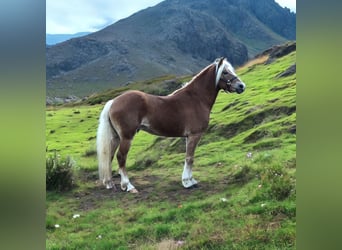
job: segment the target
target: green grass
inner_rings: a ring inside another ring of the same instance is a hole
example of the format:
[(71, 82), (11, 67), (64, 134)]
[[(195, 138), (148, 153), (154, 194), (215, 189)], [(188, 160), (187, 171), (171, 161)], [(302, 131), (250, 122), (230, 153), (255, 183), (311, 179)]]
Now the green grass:
[[(295, 249), (296, 215), (296, 75), (283, 78), (275, 78), (296, 61), (296, 52), (294, 52), (268, 65), (260, 63), (236, 70), (247, 86), (246, 92), (240, 95), (220, 93), (214, 106), (208, 130), (200, 142), (195, 155), (194, 177), (199, 181), (199, 187), (192, 189), (184, 189), (181, 184), (181, 176), (184, 159), (184, 139), (155, 137), (142, 131), (136, 135), (128, 156), (128, 173), (132, 182), (141, 193), (135, 194), (108, 191), (97, 184), (97, 165), (95, 151), (95, 138), (99, 114), (104, 105), (91, 103), (91, 99), (72, 107), (49, 107), (46, 112), (46, 133), (47, 155), (51, 155), (55, 151), (64, 157), (70, 156), (77, 166), (78, 171), (77, 186), (72, 191), (61, 193), (48, 191), (46, 199), (46, 249), (171, 249), (181, 245), (183, 249)], [(109, 99), (110, 91), (94, 96), (98, 100)], [(119, 177), (114, 175), (115, 182), (119, 184)], [(155, 82), (150, 82), (151, 89), (155, 88)], [(117, 166), (115, 161), (112, 168), (116, 172)], [(73, 218), (73, 214), (80, 214), (80, 218)]]

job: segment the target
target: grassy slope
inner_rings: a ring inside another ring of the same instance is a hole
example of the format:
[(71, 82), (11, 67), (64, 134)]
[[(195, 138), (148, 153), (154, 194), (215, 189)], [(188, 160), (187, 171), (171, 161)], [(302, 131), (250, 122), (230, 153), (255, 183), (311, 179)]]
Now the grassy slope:
[[(296, 138), (295, 132), (296, 112), (296, 79), (295, 75), (277, 79), (276, 75), (282, 72), (295, 62), (295, 52), (268, 65), (258, 64), (239, 69), (237, 72), (247, 85), (247, 91), (241, 95), (220, 93), (212, 111), (209, 129), (198, 146), (195, 159), (194, 176), (200, 183), (198, 188), (189, 190), (183, 189), (180, 181), (184, 157), (184, 139), (174, 138), (160, 138), (141, 132), (137, 134), (128, 157), (128, 172), (132, 182), (141, 192), (137, 195), (108, 191), (97, 185), (97, 165), (95, 155), (95, 139), (98, 117), (103, 105), (56, 108), (47, 110), (46, 129), (48, 153), (56, 149), (62, 156), (71, 155), (78, 168), (77, 188), (67, 193), (47, 192), (46, 226), (47, 230), (47, 249), (151, 249), (173, 247), (182, 243), (184, 248), (195, 249), (295, 249), (295, 237), (296, 213), (295, 196)], [(80, 214), (80, 218), (72, 219), (73, 214)], [(246, 157), (247, 153), (252, 153), (252, 157)], [(54, 224), (59, 224), (61, 228), (55, 228)], [(119, 183), (117, 175), (114, 180)]]

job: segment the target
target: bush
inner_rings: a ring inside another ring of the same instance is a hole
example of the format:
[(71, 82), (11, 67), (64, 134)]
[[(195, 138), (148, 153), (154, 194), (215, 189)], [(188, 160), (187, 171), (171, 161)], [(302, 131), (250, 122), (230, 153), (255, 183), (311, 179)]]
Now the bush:
[(73, 163), (70, 157), (66, 157), (66, 159), (62, 159), (57, 155), (56, 150), (53, 156), (49, 156), (46, 160), (46, 190), (63, 191), (67, 191), (71, 190), (74, 185)]
[(289, 174), (282, 167), (278, 165), (274, 165), (266, 170), (264, 175), (267, 182), (270, 186), (268, 192), (268, 194), (270, 197), (280, 201), (286, 199), (291, 193), (291, 191), (295, 189), (294, 184)]
[(260, 175), (260, 183), (262, 187), (257, 190), (256, 194), (250, 201), (254, 203), (255, 202), (263, 201), (271, 199), (281, 201), (288, 198), (292, 195), (295, 195), (295, 181), (287, 172), (281, 165), (276, 164), (268, 166), (261, 170)]

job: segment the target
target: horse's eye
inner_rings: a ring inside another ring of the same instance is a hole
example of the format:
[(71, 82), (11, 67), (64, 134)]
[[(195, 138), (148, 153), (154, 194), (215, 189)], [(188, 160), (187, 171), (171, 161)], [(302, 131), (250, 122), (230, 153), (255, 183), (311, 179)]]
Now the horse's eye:
[(223, 72), (224, 75), (227, 75), (229, 73), (227, 72)]

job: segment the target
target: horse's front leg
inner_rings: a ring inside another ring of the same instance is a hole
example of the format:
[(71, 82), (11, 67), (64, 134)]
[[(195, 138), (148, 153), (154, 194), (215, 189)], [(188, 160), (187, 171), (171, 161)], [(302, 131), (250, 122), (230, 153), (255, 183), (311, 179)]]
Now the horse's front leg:
[(194, 155), (196, 147), (201, 137), (201, 133), (197, 135), (189, 135), (186, 139), (186, 155), (183, 173), (182, 176), (182, 183), (185, 188), (188, 188), (193, 186), (197, 184), (197, 181), (193, 178), (192, 173), (192, 168), (194, 160)]
[(119, 173), (121, 177), (121, 188), (123, 191), (127, 191), (133, 193), (138, 193), (137, 189), (130, 183), (126, 170), (126, 160), (128, 152), (130, 148), (131, 142), (131, 140), (127, 139), (122, 139), (120, 142), (120, 146), (117, 154), (117, 158), (119, 166)]

